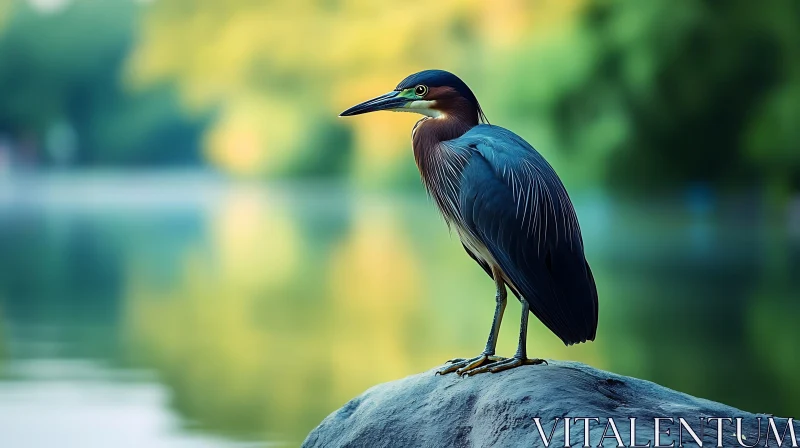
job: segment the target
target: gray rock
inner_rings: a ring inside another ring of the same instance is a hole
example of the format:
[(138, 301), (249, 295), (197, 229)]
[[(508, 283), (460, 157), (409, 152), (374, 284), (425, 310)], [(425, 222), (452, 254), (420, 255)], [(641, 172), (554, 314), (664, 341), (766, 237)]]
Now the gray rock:
[[(613, 420), (624, 446), (631, 445), (630, 418), (635, 416), (635, 441), (640, 445), (655, 444), (655, 418), (672, 418), (674, 422), (659, 420), (661, 445), (679, 444), (681, 436), (684, 446), (698, 446), (678, 418), (683, 418), (706, 446), (717, 446), (717, 420), (702, 420), (721, 417), (732, 420), (722, 420), (723, 446), (741, 446), (736, 436), (736, 417), (742, 418), (742, 443), (763, 447), (768, 433), (770, 446), (777, 446), (768, 415), (748, 413), (729, 406), (677, 392), (650, 382), (605, 372), (580, 363), (551, 361), (549, 365), (526, 366), (495, 374), (484, 374), (463, 378), (454, 375), (436, 376), (434, 370), (373, 387), (324, 419), (308, 436), (302, 447), (521, 447), (546, 446), (535, 423), (538, 416), (545, 438), (549, 437), (557, 417), (550, 447), (565, 447), (564, 418), (570, 418), (570, 440), (572, 446), (584, 446), (584, 421), (574, 418), (591, 417), (600, 421), (589, 420), (590, 446), (598, 446), (607, 427), (607, 438), (601, 440), (606, 447), (619, 446), (609, 421)], [(800, 436), (798, 425), (789, 418), (790, 428), (795, 434), (787, 430), (783, 446), (793, 446), (791, 438)], [(778, 434), (782, 435), (787, 426), (787, 419), (773, 418)]]

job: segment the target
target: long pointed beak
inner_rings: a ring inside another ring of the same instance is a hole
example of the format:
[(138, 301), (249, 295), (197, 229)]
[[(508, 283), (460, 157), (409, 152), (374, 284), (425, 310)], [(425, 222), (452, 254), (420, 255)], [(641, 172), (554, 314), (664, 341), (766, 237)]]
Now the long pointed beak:
[(342, 112), (339, 116), (349, 116), (384, 110), (389, 110), (401, 108), (409, 102), (409, 98), (400, 97), (400, 91), (393, 91), (359, 104), (352, 107)]

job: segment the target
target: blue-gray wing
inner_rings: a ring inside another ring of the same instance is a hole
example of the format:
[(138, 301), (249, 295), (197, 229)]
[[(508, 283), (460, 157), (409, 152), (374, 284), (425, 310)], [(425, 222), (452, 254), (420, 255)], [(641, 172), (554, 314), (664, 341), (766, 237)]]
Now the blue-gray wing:
[(458, 203), (460, 219), (465, 227), (485, 245), (510, 281), (515, 294), (529, 303), (532, 312), (567, 345), (594, 339), (596, 333), (598, 312), (597, 292), (591, 271), (585, 259), (581, 234), (576, 215), (565, 188), (551, 166), (526, 142), (514, 133), (496, 126), (479, 125), (460, 138), (446, 142), (448, 146), (467, 156), (461, 175)]

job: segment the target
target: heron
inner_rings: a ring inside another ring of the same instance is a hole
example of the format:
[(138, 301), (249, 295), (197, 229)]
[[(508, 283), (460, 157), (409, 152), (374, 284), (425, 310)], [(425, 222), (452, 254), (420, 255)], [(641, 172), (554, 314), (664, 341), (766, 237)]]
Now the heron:
[[(545, 360), (527, 357), (527, 332), (529, 312), (535, 316), (567, 346), (595, 339), (598, 322), (598, 295), (592, 272), (585, 257), (582, 237), (576, 213), (564, 185), (550, 164), (525, 140), (511, 131), (489, 123), (474, 93), (458, 76), (443, 70), (425, 70), (406, 77), (390, 92), (356, 105), (342, 112), (339, 116), (350, 116), (383, 110), (412, 112), (424, 115), (412, 129), (413, 154), (424, 186), (450, 229), (454, 229), (467, 253), (493, 279), (496, 290), (494, 316), (485, 349), (476, 357), (451, 359), (436, 373), (445, 374), (454, 372), (462, 376), (488, 372), (495, 373), (525, 365), (547, 364)], [(497, 339), (507, 301), (507, 286), (522, 304), (517, 352), (510, 359), (496, 356)]]

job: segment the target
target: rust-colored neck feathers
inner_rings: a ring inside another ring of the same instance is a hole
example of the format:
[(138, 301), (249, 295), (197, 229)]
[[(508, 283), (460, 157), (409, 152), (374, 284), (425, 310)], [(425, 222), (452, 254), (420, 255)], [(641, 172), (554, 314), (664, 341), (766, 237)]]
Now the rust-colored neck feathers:
[(426, 173), (427, 162), (440, 151), (440, 143), (460, 137), (470, 129), (479, 124), (479, 117), (477, 108), (470, 102), (453, 89), (449, 87), (432, 87), (427, 97), (436, 101), (435, 109), (441, 114), (435, 118), (425, 118), (417, 122), (412, 133), (412, 137), (414, 153), (417, 164), (424, 178)]
[(432, 118), (428, 117), (417, 122), (412, 133), (414, 155), (424, 185), (449, 223), (457, 219), (458, 212), (453, 196), (455, 183), (466, 161), (462, 155), (450, 149), (444, 142), (460, 137), (479, 123), (479, 112), (476, 106), (449, 87), (432, 88), (426, 99), (430, 97), (436, 101), (435, 108), (441, 115)]

